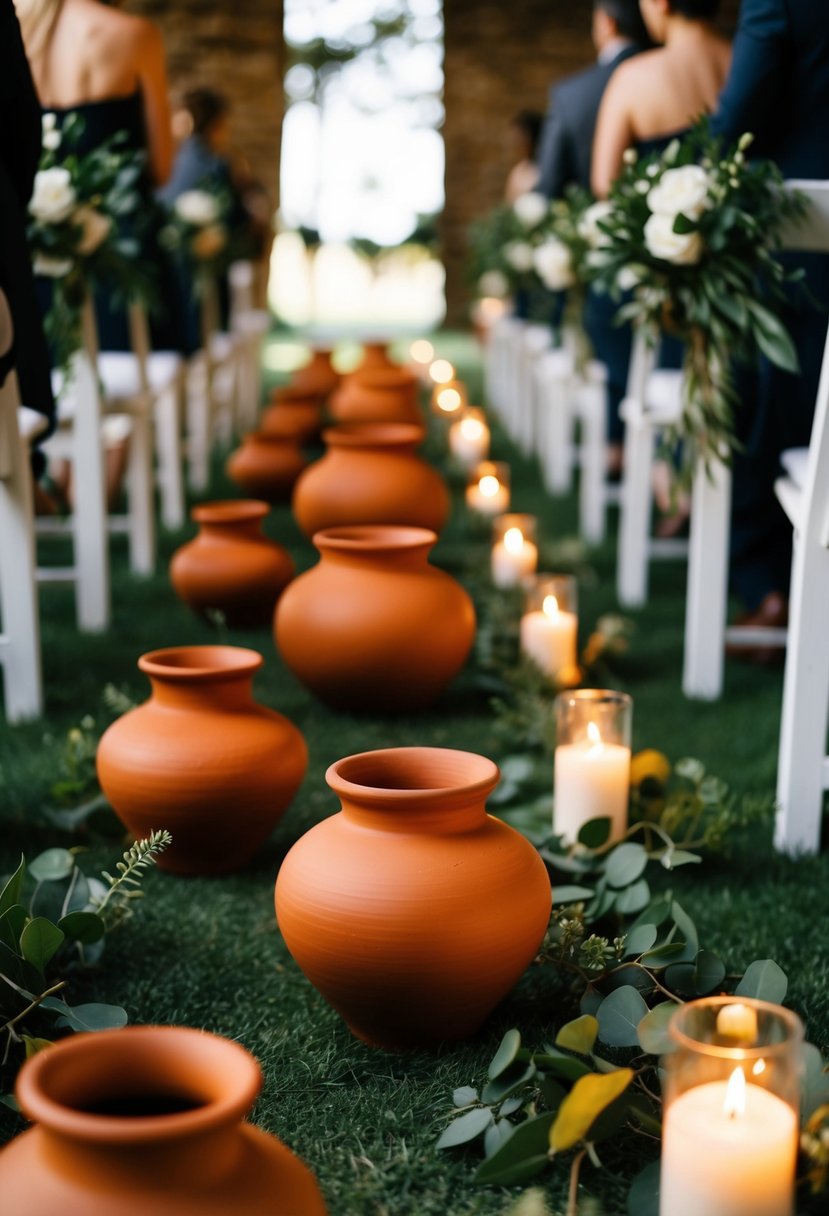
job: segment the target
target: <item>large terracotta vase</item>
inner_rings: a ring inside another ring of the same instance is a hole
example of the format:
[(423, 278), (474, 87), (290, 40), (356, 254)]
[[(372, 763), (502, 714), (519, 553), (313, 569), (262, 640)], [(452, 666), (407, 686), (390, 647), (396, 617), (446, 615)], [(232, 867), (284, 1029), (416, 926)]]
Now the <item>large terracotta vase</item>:
[(35, 1124), (0, 1152), (0, 1189), (4, 1210), (17, 1216), (238, 1216), (273, 1216), (325, 1216), (326, 1208), (316, 1181), (305, 1165), (279, 1140), (244, 1121), (262, 1086), (258, 1062), (235, 1042), (185, 1027), (144, 1026), (72, 1036), (29, 1059), (19, 1074), (16, 1092), (22, 1111)]
[(471, 599), (457, 581), (428, 563), (428, 555), (437, 538), (427, 529), (390, 526), (355, 526), (324, 530), (313, 537), (322, 558), (318, 564), (295, 580), (282, 596), (275, 614), (275, 640), (287, 665), (312, 692), (333, 707), (376, 711), (420, 709), (434, 702), (467, 660), (475, 635), (475, 614)]
[(318, 400), (314, 398), (300, 398), (276, 403), (265, 409), (260, 420), (260, 431), (267, 434), (291, 440), (300, 445), (317, 440), (323, 427), (322, 411)]
[(422, 415), (418, 402), (419, 385), (416, 376), (408, 368), (389, 366), (361, 369), (349, 376), (331, 398), (330, 407), (332, 417), (338, 422), (395, 422), (422, 424)]
[(332, 350), (328, 348), (316, 348), (312, 353), (309, 363), (293, 373), (290, 382), (291, 387), (320, 395), (325, 397), (335, 390), (341, 378), (332, 365)]
[(180, 598), (199, 614), (220, 610), (231, 627), (255, 627), (270, 624), (277, 599), (294, 575), (294, 563), (286, 550), (263, 535), (260, 525), (269, 512), (268, 503), (253, 500), (204, 503), (192, 510), (191, 515), (200, 528), (198, 535), (175, 553), (171, 561), (170, 575), (173, 586)]
[(303, 972), (359, 1038), (387, 1049), (403, 1049), (462, 1039), (474, 1033), (531, 962), (545, 935), (551, 908), (551, 888), (546, 869), (536, 850), (518, 832), (486, 814), (485, 800), (498, 783), (498, 769), (489, 759), (461, 751), (416, 747), (362, 753), (331, 765), (325, 779), (341, 800), (342, 811), (322, 821), (296, 843), (286, 856), (277, 878), (275, 902), (279, 926), (288, 948)]
[(234, 871), (245, 865), (265, 840), (294, 797), (307, 768), (307, 747), (298, 729), (282, 715), (253, 702), (252, 678), (264, 663), (261, 655), (252, 650), (228, 646), (190, 646), (152, 652), (139, 658), (138, 667), (151, 679), (151, 698), (113, 723), (99, 740), (96, 769), (103, 792), (122, 821), (136, 837), (146, 837), (153, 829), (168, 828), (174, 843), (159, 857), (159, 867), (183, 874), (210, 874)]
[(297, 481), (307, 464), (296, 438), (271, 432), (257, 431), (245, 436), (241, 447), (231, 454), (227, 462), (226, 469), (228, 476), (250, 496), (274, 503), (288, 500)]
[(409, 424), (347, 424), (327, 429), (322, 435), (328, 450), (320, 460), (310, 465), (297, 482), (293, 497), (293, 511), (300, 528), (309, 536), (324, 528), (353, 524), (397, 524), (423, 527), (439, 532), (448, 518), (450, 503), (448, 491), (440, 475), (416, 455), (416, 449), (424, 437), (423, 429)]

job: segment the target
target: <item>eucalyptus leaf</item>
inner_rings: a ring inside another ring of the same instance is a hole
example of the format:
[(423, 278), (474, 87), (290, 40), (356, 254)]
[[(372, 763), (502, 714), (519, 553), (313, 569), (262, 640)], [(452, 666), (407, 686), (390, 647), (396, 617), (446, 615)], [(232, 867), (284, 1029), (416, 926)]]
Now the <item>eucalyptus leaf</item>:
[(640, 1045), (637, 1030), (641, 1021), (648, 1014), (648, 1007), (638, 990), (629, 984), (610, 993), (604, 1000), (598, 1010), (599, 1036), (603, 1042), (616, 1047), (635, 1047)]
[(658, 934), (657, 925), (646, 923), (633, 928), (626, 936), (625, 943), (625, 957), (638, 956), (651, 949), (657, 940)]
[(593, 889), (575, 885), (564, 885), (559, 887), (553, 887), (553, 904), (559, 906), (573, 904), (592, 899), (595, 894)]
[(502, 781), (507, 781), (522, 784), (526, 782), (533, 776), (535, 765), (532, 757), (524, 754), (517, 754), (505, 758), (499, 761), (499, 767)]
[(487, 1074), (490, 1080), (495, 1079), (515, 1062), (521, 1046), (521, 1039), (520, 1032), (516, 1029), (510, 1029), (505, 1034), (498, 1049), (489, 1066)]
[(697, 981), (695, 964), (689, 963), (676, 963), (666, 969), (664, 982), (669, 989), (687, 998), (696, 997), (697, 993)]
[(531, 1060), (526, 1063), (519, 1061), (499, 1074), (496, 1078), (488, 1081), (483, 1090), (481, 1096), (484, 1103), (496, 1104), (533, 1079), (536, 1073), (535, 1063)]
[(76, 1032), (95, 1031), (120, 1028), (128, 1022), (126, 1011), (120, 1007), (101, 1003), (91, 1003), (70, 1007), (63, 1002), (50, 1000), (50, 1005), (43, 1001), (42, 1006), (51, 1008), (62, 1015), (58, 1019), (58, 1026), (65, 1026)]
[(0, 916), (0, 940), (10, 949), (17, 952), (19, 944), (19, 939), (29, 915), (21, 904), (14, 904), (7, 908), (5, 912)]
[(638, 917), (631, 927), (632, 930), (644, 924), (653, 924), (658, 928), (668, 920), (671, 910), (671, 899), (664, 895), (658, 895), (650, 902), (648, 906)]
[(648, 882), (643, 878), (619, 891), (615, 896), (614, 905), (616, 912), (622, 916), (635, 915), (649, 904), (651, 893)]
[(454, 1119), (444, 1130), (437, 1142), (436, 1148), (443, 1149), (454, 1147), (468, 1143), (482, 1134), (493, 1122), (492, 1112), (487, 1108), (477, 1108)]
[(549, 1147), (555, 1152), (565, 1151), (587, 1137), (592, 1126), (603, 1111), (627, 1089), (634, 1077), (632, 1069), (620, 1069), (608, 1074), (589, 1074), (578, 1081), (562, 1103), (550, 1132)]
[(647, 851), (642, 845), (632, 842), (627, 842), (619, 845), (609, 854), (605, 866), (605, 875), (609, 884), (616, 888), (626, 887), (640, 878), (646, 867), (648, 859)]
[(15, 871), (7, 880), (0, 894), (0, 916), (13, 906), (20, 903), (26, 871), (25, 858), (21, 855), (20, 863)]
[(772, 959), (752, 961), (735, 990), (735, 994), (776, 1004), (781, 1004), (786, 995), (788, 984), (787, 976)]
[(69, 913), (58, 922), (58, 926), (68, 938), (82, 944), (91, 944), (100, 940), (104, 936), (105, 928), (104, 922), (98, 914), (82, 911), (74, 911)]
[(523, 1104), (523, 1099), (519, 1097), (509, 1097), (499, 1106), (498, 1115), (499, 1119), (503, 1119), (515, 1113), (520, 1110)]
[(462, 1108), (470, 1105), (478, 1100), (478, 1093), (477, 1089), (469, 1086), (463, 1086), (455, 1089), (453, 1093), (453, 1103), (455, 1107)]
[(657, 1005), (646, 1014), (640, 1022), (637, 1028), (639, 1044), (646, 1053), (653, 1055), (661, 1055), (666, 1054), (674, 1049), (674, 1044), (668, 1034), (668, 1026), (678, 1006), (675, 1002), (667, 1001)]
[(676, 961), (692, 961), (696, 958), (699, 948), (698, 934), (693, 921), (678, 902), (673, 900), (671, 910), (671, 916), (677, 927), (679, 935), (684, 943), (684, 950), (677, 957)]
[(673, 848), (667, 851), (661, 859), (662, 867), (668, 870), (673, 870), (682, 866), (692, 864), (700, 864), (702, 860), (701, 856), (685, 850)]
[(49, 882), (58, 881), (68, 878), (75, 866), (75, 858), (69, 850), (58, 848), (52, 848), (45, 851), (33, 859), (29, 865), (29, 874), (38, 882)]
[(582, 826), (578, 834), (578, 842), (590, 849), (600, 848), (609, 840), (612, 827), (612, 820), (608, 817), (601, 817), (589, 821)]
[(627, 1216), (659, 1216), (660, 1172), (660, 1162), (656, 1161), (645, 1167), (636, 1177), (633, 1182), (627, 1198)]
[(661, 944), (641, 957), (642, 965), (652, 970), (657, 970), (670, 965), (688, 952), (685, 943), (681, 942), (668, 941)]
[(487, 1158), (493, 1156), (498, 1150), (514, 1133), (515, 1127), (504, 1117), (490, 1124), (484, 1135), (484, 1153)]
[(695, 962), (695, 984), (697, 994), (701, 996), (707, 995), (720, 987), (726, 975), (726, 967), (722, 960), (713, 952), (702, 950), (697, 955)]
[(65, 939), (65, 936), (61, 929), (45, 918), (37, 917), (27, 923), (20, 936), (20, 950), (24, 958), (42, 973)]
[(533, 1060), (538, 1068), (542, 1069), (546, 1073), (550, 1073), (564, 1080), (574, 1081), (590, 1072), (590, 1067), (582, 1061), (563, 1053), (546, 1052), (533, 1055)]
[(517, 783), (507, 780), (502, 780), (493, 792), (488, 795), (487, 802), (492, 805), (504, 805), (510, 802), (517, 797), (520, 792), (520, 788)]
[(598, 1019), (589, 1015), (584, 1015), (562, 1026), (556, 1035), (556, 1046), (583, 1055), (589, 1055), (595, 1043), (599, 1028)]
[(518, 1125), (507, 1141), (489, 1158), (481, 1164), (473, 1178), (479, 1184), (510, 1186), (520, 1184), (539, 1174), (549, 1162), (549, 1133), (555, 1117), (553, 1113), (546, 1112)]
[(820, 1050), (813, 1044), (808, 1042), (803, 1045), (803, 1078), (801, 1090), (801, 1113), (805, 1121), (819, 1106), (829, 1104), (829, 1061), (823, 1059)]

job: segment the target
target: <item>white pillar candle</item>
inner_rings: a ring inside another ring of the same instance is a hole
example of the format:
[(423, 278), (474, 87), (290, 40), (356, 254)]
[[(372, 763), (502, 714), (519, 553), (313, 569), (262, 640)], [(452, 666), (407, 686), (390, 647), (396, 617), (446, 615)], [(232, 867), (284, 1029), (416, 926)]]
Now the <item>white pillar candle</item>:
[(508, 528), (502, 539), (493, 545), (491, 559), (492, 580), (496, 587), (503, 589), (519, 586), (526, 577), (537, 570), (538, 553), (537, 546), (531, 541), (525, 538), (520, 528)]
[(611, 819), (610, 840), (621, 840), (627, 827), (630, 771), (630, 749), (620, 744), (603, 742), (596, 723), (590, 721), (587, 726), (587, 738), (575, 743), (559, 745), (555, 750), (554, 771), (555, 791), (553, 829), (569, 843), (576, 842), (581, 826), (593, 819), (606, 817)]
[(737, 1067), (730, 1081), (709, 1082), (685, 1091), (669, 1104), (664, 1115), (660, 1196), (660, 1216), (792, 1216), (794, 1209), (794, 1187), (798, 1131), (794, 1109), (778, 1096), (754, 1084), (747, 1084), (741, 1067)]
[(484, 460), (489, 453), (490, 437), (489, 428), (485, 422), (475, 417), (465, 417), (453, 423), (449, 431), (449, 447), (451, 455), (465, 468), (470, 468)]
[(542, 610), (525, 613), (520, 622), (521, 651), (534, 661), (551, 678), (555, 679), (564, 671), (575, 668), (577, 661), (577, 635), (578, 621), (575, 613), (560, 610), (555, 596), (549, 595), (544, 598)]
[(466, 501), (469, 508), (487, 516), (495, 516), (505, 513), (509, 507), (510, 496), (508, 487), (502, 484), (497, 477), (491, 474), (486, 474), (477, 482), (467, 487), (466, 494)]

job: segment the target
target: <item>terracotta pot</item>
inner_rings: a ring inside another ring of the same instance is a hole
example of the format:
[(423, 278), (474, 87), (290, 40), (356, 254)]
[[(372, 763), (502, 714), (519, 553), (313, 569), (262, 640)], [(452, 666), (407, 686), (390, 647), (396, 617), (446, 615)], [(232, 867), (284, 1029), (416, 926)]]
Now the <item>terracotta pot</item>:
[(330, 407), (333, 418), (339, 422), (359, 422), (378, 421), (422, 423), (422, 416), (418, 402), (419, 385), (416, 376), (408, 369), (400, 367), (387, 367), (359, 370), (350, 376), (331, 398)]
[(252, 497), (263, 499), (271, 503), (288, 500), (295, 484), (308, 463), (295, 438), (260, 431), (246, 434), (241, 448), (237, 449), (228, 459), (226, 469), (228, 476)]
[(376, 370), (395, 369), (399, 367), (390, 357), (388, 351), (388, 343), (383, 341), (364, 341), (363, 346), (363, 358), (356, 371), (361, 372)]
[(170, 568), (171, 582), (180, 598), (202, 616), (211, 610), (221, 611), (230, 627), (261, 626), (270, 623), (276, 601), (295, 573), (294, 563), (285, 549), (262, 534), (261, 522), (269, 513), (268, 503), (253, 500), (204, 503), (192, 510), (191, 516), (201, 528), (197, 537), (180, 548), (173, 556)]
[(253, 702), (252, 677), (263, 665), (262, 656), (255, 651), (231, 646), (192, 646), (155, 651), (140, 657), (138, 667), (151, 679), (151, 698), (113, 723), (100, 739), (97, 756), (98, 777), (103, 790), (119, 817), (136, 837), (146, 837), (152, 829), (167, 828), (174, 842), (159, 858), (159, 867), (186, 875), (231, 872), (245, 865), (264, 841), (293, 798), (307, 769), (307, 749), (300, 731), (282, 715)]
[(353, 524), (397, 524), (424, 527), (439, 533), (448, 516), (450, 504), (448, 491), (440, 475), (417, 456), (416, 449), (424, 437), (424, 429), (405, 424), (347, 424), (328, 429), (322, 434), (328, 450), (320, 460), (312, 464), (299, 479), (293, 495), (293, 511), (300, 528), (309, 536), (324, 528)]
[(341, 800), (342, 810), (311, 829), (287, 854), (277, 878), (275, 903), (279, 926), (290, 952), (306, 976), (362, 1040), (389, 1049), (412, 1048), (465, 1038), (474, 1033), (531, 962), (547, 930), (551, 906), (551, 883), (538, 853), (520, 833), (486, 814), (485, 800), (498, 783), (498, 768), (489, 760), (475, 754), (436, 748), (399, 748), (355, 755), (331, 765), (325, 779)]
[(271, 389), (270, 402), (274, 404), (290, 404), (311, 402), (319, 406), (323, 395), (309, 391), (301, 386), (287, 384)]
[(262, 433), (291, 440), (301, 445), (318, 439), (323, 426), (322, 412), (319, 402), (311, 397), (288, 402), (280, 402), (267, 408), (263, 413), (260, 420), (260, 429)]
[(288, 667), (315, 694), (334, 707), (377, 711), (418, 709), (432, 703), (464, 665), (475, 637), (475, 615), (472, 601), (463, 588), (448, 575), (428, 564), (428, 555), (437, 538), (427, 529), (383, 526), (356, 526), (324, 530), (313, 537), (322, 559), (288, 588), (279, 602), (275, 617), (275, 640)]
[(283, 1143), (244, 1121), (261, 1087), (261, 1072), (257, 1061), (235, 1042), (185, 1027), (145, 1026), (71, 1036), (30, 1059), (19, 1073), (16, 1094), (23, 1111), (35, 1124), (0, 1153), (0, 1188), (6, 1209), (18, 1216), (114, 1216), (229, 1216), (236, 1213), (257, 1216), (280, 1212), (300, 1216), (325, 1216), (326, 1208), (313, 1174)]
[(290, 380), (291, 387), (320, 395), (326, 398), (337, 386), (341, 377), (333, 367), (331, 362), (332, 352), (331, 348), (317, 348), (312, 353), (310, 362), (293, 373)]

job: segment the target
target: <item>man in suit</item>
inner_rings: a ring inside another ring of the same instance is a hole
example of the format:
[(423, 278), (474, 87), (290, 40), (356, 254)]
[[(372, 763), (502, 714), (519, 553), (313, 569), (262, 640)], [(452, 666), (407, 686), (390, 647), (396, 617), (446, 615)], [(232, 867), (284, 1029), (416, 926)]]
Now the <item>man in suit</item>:
[[(761, 358), (756, 374), (741, 375), (737, 428), (744, 450), (736, 454), (734, 466), (731, 562), (732, 584), (748, 610), (738, 625), (785, 625), (791, 558), (792, 528), (774, 496), (774, 481), (779, 472), (779, 455), (788, 447), (808, 446), (827, 325), (829, 298), (829, 256), (786, 255), (787, 264), (804, 268), (810, 290), (822, 307), (817, 308), (794, 294), (784, 317), (798, 351), (801, 373), (798, 377), (778, 370)], [(829, 128), (829, 23), (824, 6), (811, 0), (742, 0), (730, 75), (711, 125), (715, 132), (732, 141), (748, 130), (757, 136), (751, 153), (775, 160), (787, 178), (829, 179), (829, 143), (822, 134)], [(750, 656), (757, 661), (770, 661), (774, 653), (759, 651)]]

